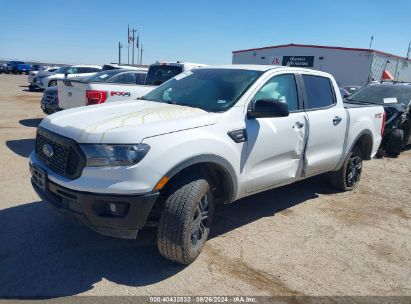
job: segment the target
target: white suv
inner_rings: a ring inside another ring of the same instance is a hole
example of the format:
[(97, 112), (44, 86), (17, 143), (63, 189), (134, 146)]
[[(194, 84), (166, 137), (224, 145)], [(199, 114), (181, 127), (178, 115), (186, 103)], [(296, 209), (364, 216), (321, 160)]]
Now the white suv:
[(85, 77), (93, 75), (93, 74), (102, 70), (102, 66), (90, 65), (76, 65), (70, 66), (62, 67), (58, 69), (51, 75), (43, 77), (37, 77), (36, 85), (40, 88), (44, 89), (51, 86), (57, 86), (57, 79), (74, 78)]

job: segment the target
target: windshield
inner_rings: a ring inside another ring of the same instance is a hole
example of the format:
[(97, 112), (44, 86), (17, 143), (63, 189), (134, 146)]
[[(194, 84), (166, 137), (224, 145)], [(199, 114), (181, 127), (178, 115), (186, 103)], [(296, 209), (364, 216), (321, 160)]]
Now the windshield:
[(160, 102), (170, 103), (200, 108), (207, 111), (214, 112), (224, 111), (231, 107), (256, 80), (263, 72), (251, 70), (231, 69), (209, 69), (203, 68), (184, 72), (163, 84), (146, 95), (142, 99)]
[(91, 82), (105, 82), (109, 79), (115, 75), (120, 74), (118, 73), (124, 72), (124, 70), (114, 69), (112, 70), (106, 70), (102, 72), (97, 73), (85, 79), (88, 81)]
[(411, 86), (403, 85), (370, 85), (359, 90), (351, 95), (347, 100), (357, 102), (363, 102), (374, 103), (383, 105), (396, 104), (400, 103), (404, 105), (408, 105), (411, 100)]
[(183, 69), (182, 66), (162, 65), (152, 65), (154, 66), (150, 66), (147, 76), (145, 84), (148, 85), (159, 85), (165, 82), (175, 76), (181, 73)]
[(62, 67), (58, 68), (55, 72), (57, 73), (55, 74), (64, 74), (68, 71), (70, 67)]

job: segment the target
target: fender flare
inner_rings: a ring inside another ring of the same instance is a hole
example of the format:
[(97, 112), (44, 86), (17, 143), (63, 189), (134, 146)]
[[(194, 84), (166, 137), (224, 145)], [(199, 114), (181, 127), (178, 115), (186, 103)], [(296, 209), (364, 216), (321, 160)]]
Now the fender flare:
[(193, 165), (204, 163), (212, 163), (216, 165), (221, 168), (229, 180), (228, 187), (229, 187), (227, 199), (224, 203), (229, 203), (233, 201), (237, 193), (238, 188), (237, 177), (235, 171), (233, 167), (227, 160), (220, 156), (212, 154), (204, 154), (200, 155), (193, 156), (179, 163), (173, 167), (165, 174), (170, 180), (176, 175), (183, 170)]
[[(355, 138), (351, 144), (351, 145), (348, 150), (346, 150), (347, 152), (344, 151), (344, 154), (339, 163), (335, 171), (340, 169), (346, 159), (347, 155), (352, 151), (354, 147), (357, 143), (359, 138), (364, 135), (369, 135), (371, 139), (371, 144), (372, 148), (374, 144), (374, 139), (373, 134), (369, 129), (364, 129), (366, 130), (361, 131)], [(371, 158), (368, 155), (366, 158), (363, 159), (368, 160)]]

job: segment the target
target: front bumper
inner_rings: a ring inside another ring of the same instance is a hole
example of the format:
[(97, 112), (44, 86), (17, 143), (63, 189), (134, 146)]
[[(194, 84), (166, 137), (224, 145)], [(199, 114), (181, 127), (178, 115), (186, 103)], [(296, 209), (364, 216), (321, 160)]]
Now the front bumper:
[[(45, 190), (41, 189), (35, 181), (33, 175), (31, 181), (34, 189), (42, 200), (49, 202), (58, 211), (76, 219), (97, 232), (104, 235), (122, 238), (136, 238), (138, 230), (143, 229), (151, 210), (159, 196), (158, 192), (134, 195), (128, 195), (106, 194), (83, 192), (72, 190), (61, 186), (45, 178)], [(109, 203), (115, 203), (124, 206), (122, 216), (113, 216), (108, 210)], [(30, 170), (33, 174), (34, 167), (30, 162)]]
[(59, 106), (59, 104), (57, 103), (51, 103), (43, 102), (43, 99), (41, 103), (41, 108), (43, 112), (47, 115), (49, 115), (62, 110)]

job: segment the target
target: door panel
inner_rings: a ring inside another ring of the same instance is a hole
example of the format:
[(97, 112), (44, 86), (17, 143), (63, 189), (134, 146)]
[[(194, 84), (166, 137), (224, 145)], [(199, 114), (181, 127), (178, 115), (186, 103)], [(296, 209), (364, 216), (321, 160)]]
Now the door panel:
[(252, 102), (259, 99), (275, 99), (283, 102), (287, 104), (291, 113), (286, 117), (263, 118), (251, 119), (246, 120), (247, 136), (247, 150), (246, 171), (247, 179), (246, 192), (250, 193), (269, 188), (279, 184), (284, 184), (290, 182), (298, 176), (300, 176), (302, 170), (304, 149), (306, 141), (308, 122), (306, 112), (298, 112), (300, 108), (299, 96), (294, 74), (280, 74), (269, 79), (255, 94)]
[[(314, 174), (332, 170), (336, 167), (340, 160), (342, 154), (347, 124), (347, 116), (344, 108), (333, 107), (328, 109), (312, 111), (307, 112), (309, 123), (309, 136), (306, 151), (306, 167), (304, 171), (306, 176), (309, 176)], [(338, 124), (333, 123), (336, 117), (342, 118)]]
[(329, 78), (315, 75), (310, 75), (302, 74), (302, 80), (304, 91), (304, 106), (309, 119), (308, 140), (305, 155), (305, 160), (304, 175), (308, 176), (327, 171), (333, 170), (339, 162), (342, 154), (347, 125), (347, 114), (345, 108), (341, 106), (342, 102), (337, 103), (337, 98), (342, 99), (334, 90), (334, 87)]
[(250, 193), (272, 187), (276, 185), (289, 182), (299, 176), (302, 168), (302, 157), (307, 133), (306, 131), (308, 123), (305, 112), (291, 113), (289, 117), (275, 118), (263, 118), (248, 120), (246, 123), (248, 139), (247, 148), (247, 181), (246, 192)]

